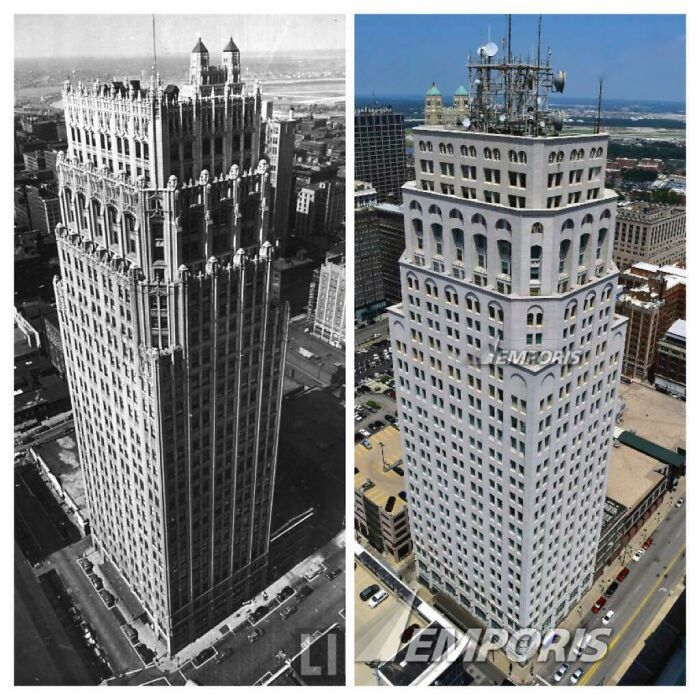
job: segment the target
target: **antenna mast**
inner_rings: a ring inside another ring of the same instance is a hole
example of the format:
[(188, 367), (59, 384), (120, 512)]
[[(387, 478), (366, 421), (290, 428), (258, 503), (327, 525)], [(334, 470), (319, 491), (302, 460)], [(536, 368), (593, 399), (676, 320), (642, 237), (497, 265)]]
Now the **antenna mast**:
[(155, 17), (156, 15), (152, 15), (152, 28), (153, 50), (154, 66), (154, 70), (157, 76), (157, 64), (156, 41)]
[(602, 102), (603, 83), (603, 79), (601, 77), (599, 80), (599, 91), (598, 98), (597, 115), (594, 134), (599, 134), (601, 129)]

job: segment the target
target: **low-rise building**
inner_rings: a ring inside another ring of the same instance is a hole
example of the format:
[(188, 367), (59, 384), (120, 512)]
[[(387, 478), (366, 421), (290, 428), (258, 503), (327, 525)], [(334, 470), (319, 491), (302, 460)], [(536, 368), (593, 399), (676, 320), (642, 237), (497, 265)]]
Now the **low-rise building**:
[(316, 300), (312, 331), (317, 336), (324, 340), (334, 347), (343, 347), (345, 343), (345, 319), (346, 277), (344, 256), (329, 254), (320, 269), (316, 291)]
[(657, 347), (657, 359), (654, 382), (657, 389), (678, 396), (685, 398), (686, 394), (686, 321), (677, 319), (659, 341)]

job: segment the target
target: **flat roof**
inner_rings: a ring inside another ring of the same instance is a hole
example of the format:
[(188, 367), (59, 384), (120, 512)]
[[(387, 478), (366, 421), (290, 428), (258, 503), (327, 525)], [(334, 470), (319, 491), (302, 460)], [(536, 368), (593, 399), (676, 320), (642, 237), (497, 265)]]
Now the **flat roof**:
[(634, 509), (658, 483), (664, 479), (663, 475), (655, 471), (662, 466), (658, 461), (647, 456), (624, 444), (612, 449), (611, 461), (606, 492), (606, 496), (629, 509)]
[(75, 431), (71, 429), (68, 433), (35, 447), (35, 451), (43, 460), (49, 470), (59, 481), (62, 487), (83, 514), (87, 506), (83, 473), (81, 468), (76, 440)]
[(667, 332), (667, 335), (672, 335), (683, 339), (687, 339), (686, 330), (686, 321), (681, 319), (675, 321), (671, 326)]
[[(382, 508), (386, 506), (388, 500), (392, 496), (396, 499), (391, 510), (395, 515), (406, 507), (404, 477), (397, 472), (395, 468), (402, 468), (403, 462), (400, 431), (391, 426), (387, 426), (368, 438), (373, 449), (367, 449), (361, 444), (355, 445), (355, 490), (359, 489), (366, 483), (371, 482), (373, 485), (363, 491), (365, 497), (373, 503)], [(384, 456), (382, 461), (382, 451)]]

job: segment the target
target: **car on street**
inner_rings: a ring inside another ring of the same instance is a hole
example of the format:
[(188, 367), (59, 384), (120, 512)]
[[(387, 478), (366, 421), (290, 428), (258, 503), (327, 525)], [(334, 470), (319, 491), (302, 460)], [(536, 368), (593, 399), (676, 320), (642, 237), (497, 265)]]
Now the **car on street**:
[(94, 573), (89, 575), (89, 578), (94, 588), (98, 591), (100, 591), (103, 587), (103, 582), (101, 578), (95, 574)]
[(280, 612), (280, 617), (284, 620), (285, 620), (297, 611), (297, 610), (296, 606), (292, 605), (290, 605)]
[(616, 578), (617, 582), (623, 582), (629, 573), (629, 569), (628, 567), (624, 567), (618, 574)]
[(568, 665), (564, 663), (556, 670), (553, 676), (553, 680), (558, 683), (562, 680), (568, 669)]
[(360, 444), (365, 448), (368, 450), (372, 449), (372, 445), (370, 441), (366, 439), (363, 439)]
[(112, 593), (104, 589), (99, 591), (100, 597), (108, 608), (114, 607), (115, 603), (115, 598)]
[(605, 597), (601, 595), (592, 607), (591, 609), (593, 613), (598, 613), (605, 605), (607, 601)]
[(611, 610), (609, 610), (604, 616), (602, 619), (602, 623), (605, 625), (609, 625), (614, 618), (615, 616), (615, 612)]
[(283, 587), (277, 595), (276, 598), (279, 603), (283, 602), (289, 598), (294, 595), (294, 590), (291, 586), (287, 585), (288, 586)]
[(362, 601), (367, 601), (376, 593), (381, 589), (377, 584), (371, 584), (365, 588), (360, 592), (359, 596)]
[(635, 552), (635, 553), (632, 558), (634, 562), (639, 562), (645, 553), (645, 549), (640, 549)]
[(132, 644), (138, 643), (138, 633), (136, 629), (132, 626), (127, 624), (122, 625), (122, 629), (124, 633)]
[(310, 596), (313, 592), (313, 588), (307, 585), (303, 585), (297, 592), (297, 596), (298, 600), (302, 600)]
[(380, 591), (376, 593), (369, 599), (368, 603), (369, 607), (373, 609), (380, 605), (384, 600), (388, 598), (388, 593), (385, 591), (380, 589)]
[(208, 647), (194, 657), (193, 662), (195, 666), (200, 666), (214, 656), (216, 652), (213, 647)]
[(641, 548), (645, 550), (645, 551), (649, 549), (653, 542), (653, 539), (654, 538), (650, 537), (643, 543)]
[(676, 507), (678, 508), (680, 508), (683, 506), (684, 502), (684, 498), (682, 496), (681, 499), (680, 497), (676, 503)]
[(325, 573), (325, 577), (329, 580), (333, 580), (337, 577), (342, 573), (342, 569), (340, 568), (336, 568), (336, 569), (328, 571)]
[(253, 643), (260, 637), (264, 634), (264, 631), (260, 628), (254, 628), (248, 635), (248, 642)]
[(249, 619), (254, 623), (255, 623), (262, 619), (268, 612), (268, 607), (265, 605), (261, 605), (254, 610), (249, 616)]
[(233, 655), (233, 650), (229, 647), (222, 650), (219, 650), (215, 660), (216, 664), (220, 664), (226, 659)]
[(569, 680), (570, 685), (576, 685), (580, 679), (583, 674), (583, 669), (579, 668), (574, 671)]
[(93, 569), (93, 565), (88, 559), (81, 557), (78, 560), (78, 562), (83, 571), (87, 573), (91, 573)]
[(608, 587), (605, 592), (605, 596), (609, 598), (613, 595), (618, 588), (619, 587), (619, 583), (617, 581), (613, 581)]

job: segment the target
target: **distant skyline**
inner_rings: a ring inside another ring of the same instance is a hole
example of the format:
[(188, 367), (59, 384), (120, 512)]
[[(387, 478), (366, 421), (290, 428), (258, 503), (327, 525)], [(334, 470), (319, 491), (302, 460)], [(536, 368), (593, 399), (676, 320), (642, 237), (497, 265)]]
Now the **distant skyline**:
[[(156, 44), (158, 52), (164, 54), (180, 54), (189, 52), (196, 43), (199, 34), (212, 55), (219, 55), (231, 35), (241, 51), (245, 53), (288, 51), (345, 49), (345, 19), (343, 15), (242, 15), (224, 14), (160, 15), (156, 14)], [(116, 58), (152, 55), (152, 19), (150, 14), (37, 14), (33, 15), (15, 15), (15, 58), (62, 58), (86, 56), (112, 57)]]
[[(551, 48), (553, 68), (567, 71), (566, 97), (589, 98), (597, 95), (599, 77), (604, 79), (604, 96), (611, 99), (685, 100), (686, 67), (685, 15), (542, 15), (542, 56)], [(377, 97), (412, 96), (423, 94), (434, 81), (448, 100), (459, 84), (466, 84), (466, 63), (468, 54), (474, 55), (477, 47), (490, 39), (501, 46), (501, 39), (506, 33), (506, 17), (502, 15), (356, 15), (355, 20), (355, 95), (366, 96), (375, 93)], [(513, 15), (512, 30), (513, 53), (535, 56), (537, 40), (537, 15)]]

